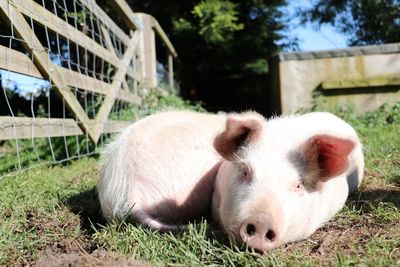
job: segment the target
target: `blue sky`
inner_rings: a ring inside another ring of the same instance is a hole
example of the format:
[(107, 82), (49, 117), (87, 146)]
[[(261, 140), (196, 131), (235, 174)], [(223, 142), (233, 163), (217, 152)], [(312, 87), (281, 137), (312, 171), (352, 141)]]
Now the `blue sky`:
[[(309, 51), (322, 50), (342, 48), (347, 47), (346, 40), (346, 36), (335, 31), (334, 27), (327, 25), (322, 26), (319, 30), (314, 30), (311, 24), (303, 25), (299, 24), (298, 20), (293, 19), (291, 22), (291, 28), (290, 34), (293, 36), (297, 36), (299, 40), (299, 47), (300, 51)], [(287, 10), (291, 18), (295, 11), (298, 7), (309, 7), (312, 1), (306, 0), (289, 0)]]

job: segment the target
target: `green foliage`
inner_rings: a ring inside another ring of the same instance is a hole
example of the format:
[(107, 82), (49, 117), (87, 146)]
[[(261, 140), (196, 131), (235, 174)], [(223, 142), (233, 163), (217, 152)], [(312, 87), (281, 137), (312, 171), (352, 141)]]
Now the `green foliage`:
[(320, 0), (313, 2), (312, 8), (300, 10), (299, 13), (302, 18), (303, 22), (313, 22), (317, 27), (322, 24), (330, 24), (336, 27), (341, 32), (350, 36), (349, 41), (350, 45), (362, 45), (373, 44), (392, 43), (400, 41), (400, 22), (399, 18), (400, 2), (397, 0), (347, 0)]
[(238, 13), (236, 9), (238, 5), (229, 1), (213, 0), (203, 0), (193, 8), (192, 14), (200, 21), (198, 22), (199, 28), (198, 32), (207, 42), (212, 43), (219, 43), (228, 42), (233, 39), (233, 32), (244, 29), (244, 23), (238, 23)]
[(265, 102), (260, 95), (265, 90), (263, 78), (268, 71), (268, 58), (286, 47), (294, 45), (295, 41), (288, 37), (285, 31), (287, 23), (284, 18), (283, 8), (286, 4), (285, 0), (270, 1), (266, 0), (257, 0), (241, 1), (237, 0), (167, 1), (151, 0), (131, 2), (131, 6), (136, 11), (141, 11), (153, 15), (168, 34), (177, 51), (179, 56), (175, 65), (175, 75), (181, 86), (181, 94), (187, 99), (203, 101), (208, 104), (207, 109), (215, 111), (223, 109), (229, 110), (222, 105), (235, 106), (236, 109), (252, 108), (258, 110), (265, 108)]
[(186, 100), (167, 91), (161, 90), (153, 90), (152, 93), (147, 96), (144, 101), (145, 103), (146, 116), (147, 115), (154, 113), (161, 110), (170, 109), (181, 109), (198, 111), (205, 112), (205, 110), (202, 106), (201, 102), (193, 102)]
[(238, 5), (230, 1), (220, 0), (204, 0), (193, 7), (191, 14), (193, 19), (192, 22), (184, 18), (180, 18), (173, 21), (172, 22), (173, 27), (176, 32), (181, 33), (185, 31), (195, 31), (204, 39), (206, 43), (213, 44), (221, 44), (226, 43), (232, 40), (234, 36), (234, 32), (244, 28), (244, 24), (239, 22), (237, 7)]

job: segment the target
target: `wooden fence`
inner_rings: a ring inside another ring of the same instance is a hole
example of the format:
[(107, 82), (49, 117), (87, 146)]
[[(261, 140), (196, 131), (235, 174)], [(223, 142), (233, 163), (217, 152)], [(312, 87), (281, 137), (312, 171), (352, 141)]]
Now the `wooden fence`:
[(400, 43), (386, 44), (321, 51), (281, 53), (269, 61), (272, 84), (268, 88), (269, 106), (273, 112), (291, 113), (303, 108), (308, 108), (318, 102), (331, 109), (335, 107), (349, 105), (354, 106), (355, 112), (360, 113), (367, 111), (375, 110), (385, 103), (394, 103), (400, 100)]
[[(170, 85), (173, 86), (173, 59), (177, 54), (173, 46), (157, 21), (149, 14), (135, 13), (124, 0), (109, 1), (113, 12), (120, 15), (124, 22), (124, 27), (120, 27), (94, 0), (0, 0), (0, 28), (9, 28), (10, 45), (0, 44), (0, 69), (42, 79), (49, 83), (74, 117), (52, 118), (49, 114), (46, 118), (19, 116), (0, 116), (0, 140), (61, 136), (88, 135), (92, 142), (97, 143), (102, 133), (118, 132), (132, 122), (113, 120), (109, 120), (110, 113), (118, 101), (140, 106), (142, 99), (141, 88), (157, 88), (156, 57), (156, 37), (160, 38), (169, 53), (167, 61)], [(95, 115), (91, 119), (86, 108), (79, 100), (78, 93), (98, 95), (101, 102)]]

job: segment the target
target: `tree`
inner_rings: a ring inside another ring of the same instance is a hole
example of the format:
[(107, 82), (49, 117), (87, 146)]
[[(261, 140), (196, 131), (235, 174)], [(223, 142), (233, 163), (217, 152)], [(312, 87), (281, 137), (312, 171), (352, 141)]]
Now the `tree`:
[(359, 45), (378, 44), (400, 42), (400, 0), (318, 0), (313, 2), (312, 8), (298, 10), (303, 22), (313, 22), (317, 27), (322, 24), (330, 24), (334, 26), (341, 32), (349, 36), (349, 45)]
[(266, 104), (263, 98), (264, 90), (268, 90), (265, 79), (268, 71), (268, 58), (283, 48), (295, 44), (284, 33), (286, 22), (280, 8), (287, 4), (285, 0), (251, 0), (247, 1), (231, 0), (221, 0), (183, 1), (174, 0), (166, 1), (148, 0), (150, 1), (129, 1), (134, 11), (148, 13), (154, 16), (169, 35), (179, 55), (176, 66), (176, 76), (181, 85), (181, 91), (184, 96), (190, 99), (204, 101), (207, 107), (211, 110), (223, 109), (228, 110), (237, 110), (251, 108), (262, 111)]

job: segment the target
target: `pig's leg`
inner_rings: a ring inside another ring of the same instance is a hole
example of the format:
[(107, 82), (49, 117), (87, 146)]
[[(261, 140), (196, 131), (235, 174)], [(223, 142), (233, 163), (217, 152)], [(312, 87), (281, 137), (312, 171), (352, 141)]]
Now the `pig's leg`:
[(165, 224), (161, 222), (154, 219), (150, 216), (144, 211), (143, 210), (139, 210), (135, 212), (135, 219), (140, 223), (144, 225), (146, 225), (152, 229), (162, 231), (177, 231), (185, 229), (187, 227), (184, 225), (177, 225)]

